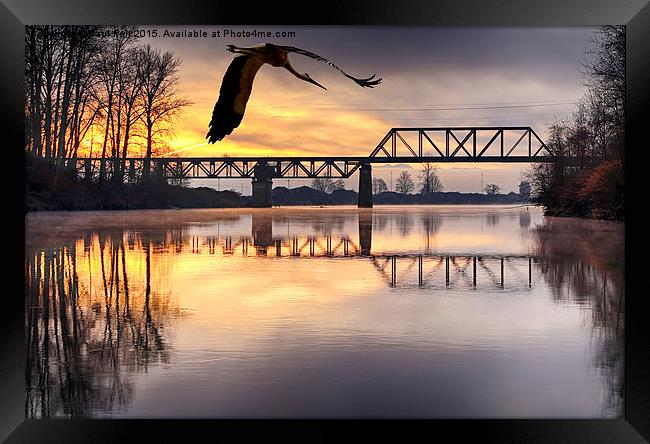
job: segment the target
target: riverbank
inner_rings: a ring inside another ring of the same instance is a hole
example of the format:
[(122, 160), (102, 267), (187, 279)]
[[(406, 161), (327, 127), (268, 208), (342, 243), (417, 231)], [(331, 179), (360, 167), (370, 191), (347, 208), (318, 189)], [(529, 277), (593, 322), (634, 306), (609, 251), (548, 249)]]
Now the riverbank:
[(539, 165), (532, 174), (532, 182), (535, 190), (533, 202), (544, 207), (546, 216), (565, 217), (576, 217), (586, 219), (620, 221), (625, 221), (625, 176), (621, 162), (609, 160), (594, 167), (581, 170), (572, 170), (560, 165)]
[(187, 188), (180, 186), (162, 185), (116, 185), (108, 184), (91, 184), (63, 192), (58, 193), (52, 190), (44, 189), (27, 191), (25, 198), (25, 212), (51, 211), (126, 210), (151, 209), (190, 208), (222, 208), (247, 207), (247, 198), (243, 198), (231, 191), (219, 191), (209, 188)]
[[(187, 186), (170, 184), (163, 178), (152, 177), (147, 181), (142, 183), (126, 184), (108, 179), (103, 181), (81, 179), (73, 172), (62, 169), (57, 169), (50, 163), (26, 155), (25, 212), (50, 211), (80, 211), (197, 208), (239, 208), (252, 206), (252, 196), (245, 196), (235, 191), (220, 191), (207, 187), (192, 188)], [(519, 194), (514, 193), (489, 195), (476, 193), (444, 192), (432, 193), (428, 195), (383, 192), (373, 196), (374, 205), (444, 205), (457, 204), (461, 205), (476, 204), (520, 204), (524, 201)], [(358, 192), (351, 190), (337, 190), (329, 194), (304, 185), (291, 189), (279, 186), (272, 190), (272, 205), (285, 206), (318, 205), (356, 205), (358, 201)]]
[[(100, 184), (92, 183), (64, 191), (57, 191), (45, 188), (27, 190), (25, 197), (25, 212), (52, 211), (138, 210), (143, 209), (206, 208), (238, 208), (251, 207), (251, 196), (242, 196), (232, 191), (219, 191), (205, 187), (197, 188), (169, 185), (114, 185), (110, 183)], [(374, 205), (449, 205), (522, 204), (521, 200), (507, 195), (483, 196), (475, 194), (453, 193), (437, 193), (431, 196), (409, 195), (400, 195), (396, 193), (382, 193), (374, 197)], [(343, 190), (328, 194), (306, 187), (301, 187), (293, 193), (286, 193), (282, 190), (273, 189), (273, 206), (311, 206), (316, 205), (337, 206), (357, 204), (357, 193), (350, 190)]]
[[(373, 195), (373, 205), (446, 205), (455, 204), (462, 205), (475, 204), (479, 205), (490, 204), (519, 204), (523, 202), (521, 195), (514, 193), (489, 195), (476, 193), (446, 192), (431, 193), (427, 195), (417, 194), (405, 194), (393, 192), (384, 192)], [(272, 200), (274, 205), (356, 205), (358, 201), (358, 193), (351, 190), (337, 190), (331, 193), (327, 193), (305, 186), (295, 188), (277, 187), (272, 190)]]
[[(219, 191), (207, 187), (193, 188), (162, 183), (138, 184), (119, 184), (108, 182), (102, 183), (75, 181), (59, 177), (55, 186), (45, 186), (33, 183), (27, 184), (25, 192), (25, 212), (52, 211), (138, 210), (145, 209), (204, 208), (236, 208), (251, 207), (251, 196), (243, 196), (233, 191)], [(521, 198), (516, 194), (486, 196), (475, 193), (434, 193), (428, 196), (414, 195), (404, 195), (392, 192), (386, 192), (373, 196), (375, 205), (419, 205), (522, 204)], [(305, 206), (322, 205), (333, 206), (357, 204), (358, 193), (350, 190), (339, 190), (329, 194), (307, 187), (300, 187), (289, 190), (283, 187), (279, 187), (272, 190), (272, 201), (274, 206)]]
[(180, 208), (220, 208), (243, 207), (248, 206), (248, 199), (233, 191), (218, 191), (211, 188), (190, 188), (179, 185), (170, 185), (164, 180), (153, 178), (145, 183), (127, 184), (109, 180), (103, 181), (87, 181), (77, 177), (75, 173), (60, 169), (55, 169), (52, 165), (26, 156), (25, 181), (25, 212), (48, 211), (120, 210)]

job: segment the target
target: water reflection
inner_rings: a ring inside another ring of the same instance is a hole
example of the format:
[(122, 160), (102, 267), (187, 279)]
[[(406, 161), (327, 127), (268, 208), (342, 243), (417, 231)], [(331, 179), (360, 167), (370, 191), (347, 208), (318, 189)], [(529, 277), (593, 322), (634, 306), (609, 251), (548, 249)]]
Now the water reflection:
[[(478, 298), (531, 297), (541, 290), (543, 297), (585, 314), (585, 326), (589, 335), (591, 368), (604, 378), (602, 398), (589, 412), (599, 412), (596, 416), (621, 417), (623, 405), (623, 239), (620, 225), (542, 218), (539, 212), (516, 210), (500, 214), (472, 209), (388, 208), (384, 209), (188, 211), (116, 213), (41, 214), (28, 216), (26, 251), (26, 317), (28, 356), (26, 367), (26, 417), (92, 417), (128, 413), (145, 382), (144, 375), (184, 364), (190, 352), (211, 356), (235, 330), (239, 315), (246, 322), (276, 324), (272, 307), (248, 319), (241, 308), (221, 320), (233, 326), (198, 320), (209, 307), (185, 310), (205, 282), (207, 294), (245, 296), (248, 283), (265, 273), (279, 276), (277, 281), (299, 279), (300, 289), (332, 297), (338, 294), (335, 274), (330, 288), (310, 284), (310, 278), (324, 270), (346, 270), (348, 286), (358, 280), (349, 293), (373, 300), (381, 307), (391, 303), (392, 316), (398, 318), (408, 308), (390, 299), (394, 291), (407, 298), (426, 295), (426, 299), (409, 299), (418, 311), (428, 312), (430, 306), (443, 302), (430, 297), (452, 295), (462, 305), (466, 294)], [(428, 330), (437, 323), (430, 320), (416, 328), (441, 337), (398, 335), (381, 329), (382, 322), (372, 322), (375, 333), (414, 352), (421, 341), (433, 341), (425, 350), (469, 327), (460, 322), (436, 333)], [(452, 416), (489, 416), (494, 393), (475, 403), (485, 410), (480, 413), (463, 406)], [(361, 349), (369, 327), (351, 321), (345, 334)], [(253, 349), (238, 342), (233, 355), (240, 373)], [(193, 338), (214, 338), (209, 347), (192, 352), (191, 341), (175, 338), (182, 333)], [(539, 322), (535, 311), (517, 299), (515, 316), (530, 316), (530, 323)], [(289, 330), (290, 306), (279, 300), (281, 327)], [(308, 352), (338, 350), (337, 360), (350, 345), (336, 342), (321, 350), (317, 344)], [(435, 399), (409, 412), (436, 416)], [(335, 324), (327, 317), (318, 326), (323, 342)], [(231, 303), (212, 298), (209, 309), (227, 310)], [(472, 340), (447, 345), (472, 354)], [(334, 319), (351, 315), (342, 299), (340, 312)], [(508, 331), (514, 345), (522, 332)], [(315, 376), (327, 384), (328, 369)], [(385, 406), (385, 412), (399, 411), (400, 405)], [(246, 324), (247, 333), (254, 336), (257, 327)], [(208, 382), (226, 391), (212, 375)], [(291, 264), (292, 258), (318, 259)], [(260, 295), (269, 294), (271, 288), (262, 285)], [(156, 402), (146, 405), (151, 411), (161, 407)], [(360, 363), (347, 362), (349, 373)], [(198, 374), (182, 375), (190, 380), (200, 379)], [(231, 373), (225, 365), (218, 377)], [(453, 310), (468, 310), (471, 306), (459, 305)], [(216, 277), (213, 264), (224, 271)], [(498, 341), (492, 344), (495, 354), (500, 348)], [(206, 364), (193, 364), (199, 372)], [(378, 381), (390, 388), (391, 380)], [(472, 314), (462, 311), (459, 320)], [(387, 369), (400, 363), (384, 363)]]
[(26, 283), (26, 319), (28, 355), (26, 369), (26, 417), (88, 417), (99, 411), (123, 411), (133, 398), (133, 386), (128, 377), (129, 373), (147, 370), (150, 365), (170, 363), (171, 344), (165, 333), (166, 325), (178, 312), (168, 294), (161, 290), (164, 270), (152, 271), (152, 255), (165, 233), (150, 232), (143, 234), (112, 232), (85, 233), (77, 242), (47, 246), (28, 253)]
[(498, 225), (500, 218), (498, 213), (490, 213), (486, 215), (486, 222), (488, 226), (494, 226)]
[(574, 303), (586, 308), (588, 315), (587, 323), (597, 346), (592, 359), (594, 367), (606, 376), (608, 389), (604, 403), (609, 414), (616, 415), (623, 411), (624, 391), (624, 251), (624, 232), (620, 224), (603, 221), (586, 221), (574, 219), (562, 219), (548, 218), (545, 224), (535, 229), (536, 251), (540, 258), (540, 266), (544, 277), (548, 282), (554, 299), (559, 303)]
[(359, 242), (360, 248), (359, 250), (362, 255), (370, 255), (372, 244), (373, 218), (372, 210), (364, 209), (359, 210), (358, 220)]

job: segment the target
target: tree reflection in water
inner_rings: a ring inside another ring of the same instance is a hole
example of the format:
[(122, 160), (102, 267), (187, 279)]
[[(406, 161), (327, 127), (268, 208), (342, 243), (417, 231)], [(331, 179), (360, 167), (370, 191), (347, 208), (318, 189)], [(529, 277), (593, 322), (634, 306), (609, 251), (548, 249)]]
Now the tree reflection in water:
[(420, 216), (421, 221), (424, 231), (424, 249), (425, 253), (429, 253), (435, 244), (436, 235), (442, 225), (442, 218), (434, 213), (425, 213)]
[[(146, 225), (135, 221), (129, 226), (104, 226), (98, 231), (69, 227), (26, 251), (26, 338), (28, 349), (26, 367), (26, 417), (91, 417), (125, 411), (134, 398), (134, 374), (171, 363), (174, 322), (182, 314), (170, 293), (171, 266), (185, 252), (197, 252), (201, 245), (214, 255), (215, 243), (222, 242), (224, 254), (233, 244), (231, 237), (211, 234), (207, 236), (189, 234), (192, 220), (214, 224), (214, 215), (192, 214), (192, 218), (174, 224), (154, 217)], [(530, 214), (519, 212), (519, 227), (531, 235), (532, 255), (550, 290), (550, 295), (557, 303), (580, 305), (589, 315), (586, 319), (593, 343), (593, 365), (606, 378), (607, 394), (603, 401), (609, 411), (606, 416), (621, 416), (623, 409), (624, 273), (624, 230), (621, 224), (548, 218), (540, 225), (532, 224)], [(298, 222), (298, 230), (311, 230), (320, 233), (344, 233), (358, 221), (358, 243), (360, 256), (371, 255), (372, 242), (399, 235), (405, 237), (417, 226), (424, 253), (434, 252), (444, 230), (443, 217), (432, 211), (419, 214), (403, 211), (386, 214), (372, 210), (353, 211), (346, 215), (326, 215), (316, 223), (300, 214), (253, 214), (248, 238), (256, 245), (270, 246), (277, 241), (292, 241), (271, 229), (274, 222)], [(374, 261), (382, 267), (378, 276), (390, 285), (393, 281), (387, 276), (390, 264)], [(488, 225), (498, 225), (499, 215), (486, 215)], [(229, 215), (218, 220), (239, 222), (242, 217)], [(410, 265), (417, 268), (416, 258)]]
[(608, 388), (604, 402), (605, 407), (612, 416), (622, 416), (624, 395), (624, 226), (618, 223), (568, 219), (546, 218), (546, 223), (533, 230), (535, 253), (539, 258), (539, 266), (557, 302), (578, 304), (586, 308), (585, 312), (590, 314), (588, 320), (593, 342), (596, 346), (593, 356), (594, 367), (606, 378)]
[(414, 223), (414, 217), (410, 214), (405, 212), (401, 212), (396, 215), (396, 220), (399, 233), (403, 237), (407, 237), (410, 233), (413, 227)]
[(486, 220), (487, 226), (492, 227), (496, 226), (499, 224), (500, 216), (498, 213), (492, 212), (490, 213), (489, 213), (485, 216)]
[(101, 412), (122, 412), (133, 398), (133, 387), (127, 375), (146, 370), (153, 364), (170, 363), (170, 343), (165, 337), (165, 324), (180, 312), (170, 302), (170, 297), (153, 289), (166, 287), (151, 284), (165, 275), (165, 261), (160, 261), (153, 273), (152, 258), (161, 233), (151, 233), (146, 235), (126, 234), (119, 230), (86, 236), (78, 241), (28, 252), (26, 259), (26, 338), (28, 349), (26, 367), (26, 418), (89, 417)]

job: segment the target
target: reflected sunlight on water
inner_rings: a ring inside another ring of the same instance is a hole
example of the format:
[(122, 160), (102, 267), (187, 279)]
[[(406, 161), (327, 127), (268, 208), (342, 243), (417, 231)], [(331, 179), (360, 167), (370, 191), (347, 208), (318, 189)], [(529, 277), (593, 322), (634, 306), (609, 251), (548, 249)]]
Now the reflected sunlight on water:
[(520, 417), (623, 417), (624, 255), (623, 224), (547, 218), (536, 208), (493, 206), (387, 206), (365, 211), (350, 207), (213, 210), (157, 210), (124, 212), (34, 213), (26, 216), (27, 417), (300, 417), (323, 416)]

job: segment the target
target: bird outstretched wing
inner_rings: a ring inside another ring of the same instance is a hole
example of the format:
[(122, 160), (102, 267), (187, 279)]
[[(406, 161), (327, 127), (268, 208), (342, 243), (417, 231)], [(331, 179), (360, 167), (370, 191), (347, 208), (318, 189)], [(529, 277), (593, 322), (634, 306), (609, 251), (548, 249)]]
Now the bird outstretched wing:
[(214, 107), (207, 135), (208, 143), (213, 143), (221, 140), (232, 132), (242, 121), (248, 99), (251, 93), (254, 76), (263, 64), (259, 58), (246, 55), (239, 55), (234, 58), (227, 69), (222, 81), (218, 100)]
[(354, 77), (348, 74), (329, 60), (323, 57), (311, 52), (299, 48), (288, 46), (278, 46), (282, 49), (288, 52), (292, 52), (306, 56), (319, 61), (324, 62), (341, 72), (344, 76), (352, 80), (359, 85), (363, 87), (367, 87), (371, 88), (378, 84), (382, 82), (382, 78), (375, 79), (375, 74), (365, 79), (359, 78)]

